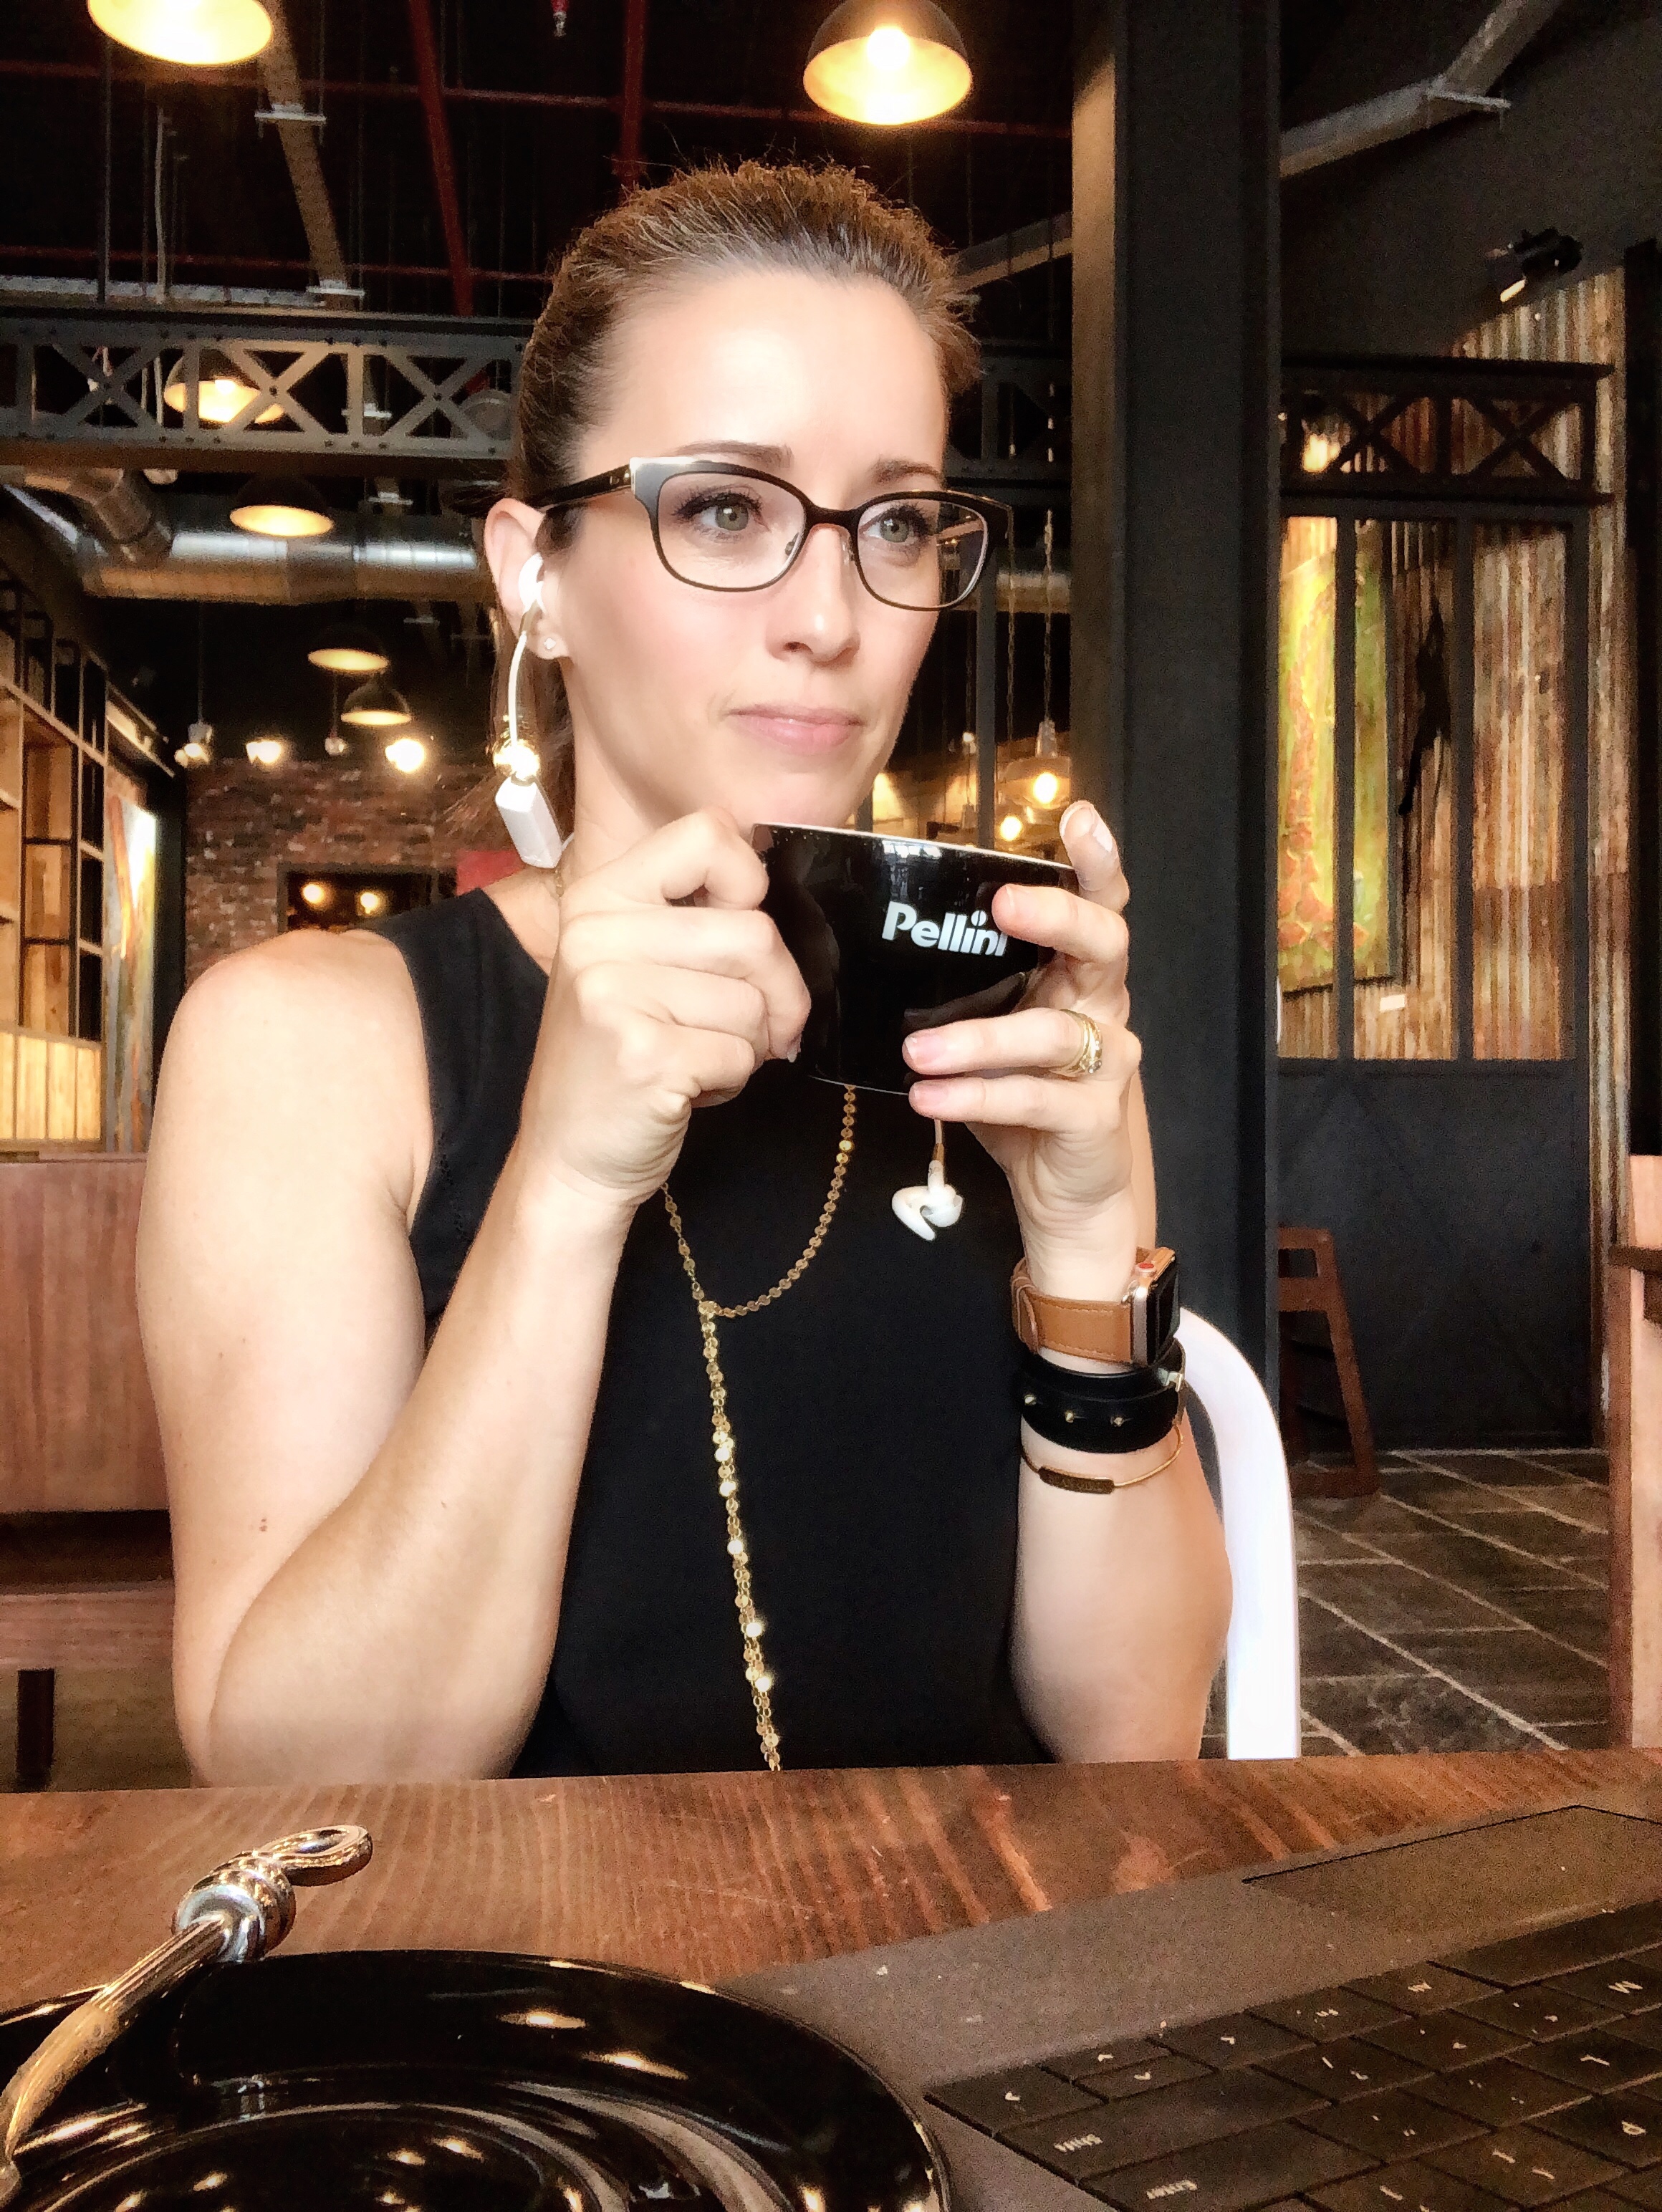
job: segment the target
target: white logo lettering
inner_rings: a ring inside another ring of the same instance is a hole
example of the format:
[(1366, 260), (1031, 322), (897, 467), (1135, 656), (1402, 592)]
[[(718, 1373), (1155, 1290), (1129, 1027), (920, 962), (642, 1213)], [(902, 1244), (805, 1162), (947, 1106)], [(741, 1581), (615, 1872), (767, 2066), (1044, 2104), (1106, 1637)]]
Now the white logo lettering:
[(989, 923), (988, 913), (979, 908), (966, 915), (951, 913), (940, 921), (920, 918), (914, 907), (899, 900), (890, 901), (881, 934), (884, 941), (893, 941), (898, 935), (909, 936), (914, 945), (922, 949), (934, 949), (982, 956), (1000, 956), (1007, 950), (1008, 937)]

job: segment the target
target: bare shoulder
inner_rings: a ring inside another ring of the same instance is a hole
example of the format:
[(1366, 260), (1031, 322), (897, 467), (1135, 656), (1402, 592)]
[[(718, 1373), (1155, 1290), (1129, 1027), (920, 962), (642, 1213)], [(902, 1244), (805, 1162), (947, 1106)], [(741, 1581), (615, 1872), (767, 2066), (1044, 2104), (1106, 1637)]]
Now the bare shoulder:
[(171, 1135), (198, 1147), (222, 1140), (238, 1151), (283, 1149), (287, 1139), (301, 1142), (314, 1169), (324, 1168), (332, 1152), (369, 1172), (406, 1211), (419, 1191), (432, 1141), (421, 1019), (405, 965), (393, 945), (373, 933), (301, 931), (229, 956), (208, 970), (187, 992), (170, 1030), (159, 1085), (154, 1151), (167, 1153)]

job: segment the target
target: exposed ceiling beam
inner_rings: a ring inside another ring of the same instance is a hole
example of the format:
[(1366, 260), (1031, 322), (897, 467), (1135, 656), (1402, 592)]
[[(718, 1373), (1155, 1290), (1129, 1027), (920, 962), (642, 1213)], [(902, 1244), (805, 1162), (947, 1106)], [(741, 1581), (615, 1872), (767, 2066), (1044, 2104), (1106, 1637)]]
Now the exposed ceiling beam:
[(642, 152), (644, 67), (648, 0), (626, 0), (618, 151), (614, 161), (621, 196), (627, 197), (641, 183), (643, 169)]
[(444, 236), (455, 313), (466, 318), (474, 313), (473, 287), (460, 212), (439, 58), (428, 0), (408, 0), (408, 10), (420, 95), (424, 112), (434, 179)]
[(954, 270), (965, 281), (989, 281), (1015, 275), (1073, 253), (1071, 211), (1064, 213), (968, 247), (955, 256)]
[(272, 24), (272, 35), (259, 60), (259, 74), (291, 179), (321, 298), (355, 298), (320, 166), (318, 122), (298, 119), (307, 115), (301, 83), (281, 0), (265, 0)]

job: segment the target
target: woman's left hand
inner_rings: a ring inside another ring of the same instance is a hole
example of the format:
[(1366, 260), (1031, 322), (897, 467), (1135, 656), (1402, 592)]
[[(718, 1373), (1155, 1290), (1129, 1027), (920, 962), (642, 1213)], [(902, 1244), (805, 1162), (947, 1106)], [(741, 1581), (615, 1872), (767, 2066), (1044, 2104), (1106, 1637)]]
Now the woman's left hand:
[[(920, 1078), (909, 1094), (915, 1109), (927, 1117), (967, 1124), (1008, 1176), (1036, 1281), (1062, 1294), (1117, 1297), (1106, 1277), (1129, 1278), (1135, 1248), (1131, 1092), (1141, 1049), (1129, 1029), (1127, 884), (1115, 841), (1093, 805), (1078, 801), (1062, 819), (1063, 842), (1080, 882), (1078, 895), (1058, 888), (1004, 885), (996, 894), (991, 914), (1000, 928), (1057, 953), (1036, 975), (1019, 1010), (1001, 1018), (963, 1022), (913, 1035), (905, 1054)], [(1087, 1037), (1075, 1012), (1093, 1022), (1103, 1037), (1102, 1065), (1093, 1077), (1066, 1075)]]

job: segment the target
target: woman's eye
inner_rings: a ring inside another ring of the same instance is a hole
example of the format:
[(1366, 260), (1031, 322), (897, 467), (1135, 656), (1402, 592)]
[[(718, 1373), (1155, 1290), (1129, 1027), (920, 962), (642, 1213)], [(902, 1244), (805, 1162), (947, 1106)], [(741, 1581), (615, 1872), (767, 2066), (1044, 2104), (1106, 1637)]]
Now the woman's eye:
[(703, 525), (726, 534), (737, 535), (746, 531), (752, 520), (758, 519), (758, 511), (749, 501), (734, 494), (711, 495), (688, 500), (679, 511), (678, 520), (686, 525)]
[(890, 509), (883, 512), (876, 518), (875, 529), (880, 542), (886, 546), (899, 547), (915, 544), (926, 534), (921, 515), (911, 510)]
[(748, 509), (736, 501), (727, 501), (715, 506), (709, 510), (711, 518), (719, 528), (725, 532), (736, 532), (743, 530), (749, 518)]

